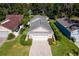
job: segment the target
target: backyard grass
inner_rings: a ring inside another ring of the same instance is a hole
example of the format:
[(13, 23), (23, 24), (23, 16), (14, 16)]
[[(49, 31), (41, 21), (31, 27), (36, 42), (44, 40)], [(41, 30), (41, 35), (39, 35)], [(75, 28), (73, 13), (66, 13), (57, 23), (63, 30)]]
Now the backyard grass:
[(24, 34), (27, 34), (28, 30), (27, 28), (23, 33), (23, 34), (20, 34), (15, 40), (7, 41), (9, 42), (6, 41), (2, 46), (0, 49), (0, 56), (28, 56), (29, 54), (30, 46), (24, 46), (20, 44), (20, 39), (19, 38)]
[[(51, 26), (54, 31), (56, 30), (58, 32), (58, 35), (60, 35), (61, 39), (57, 41), (58, 42), (56, 46), (51, 45), (52, 54), (53, 56), (68, 56), (68, 55), (73, 55), (76, 56), (79, 55), (79, 48), (64, 35), (62, 34), (62, 32), (57, 28), (56, 25), (54, 24), (56, 22), (53, 20), (53, 21), (51, 21), (52, 24)], [(54, 30), (54, 29), (56, 29)], [(54, 27), (54, 28), (53, 28)]]

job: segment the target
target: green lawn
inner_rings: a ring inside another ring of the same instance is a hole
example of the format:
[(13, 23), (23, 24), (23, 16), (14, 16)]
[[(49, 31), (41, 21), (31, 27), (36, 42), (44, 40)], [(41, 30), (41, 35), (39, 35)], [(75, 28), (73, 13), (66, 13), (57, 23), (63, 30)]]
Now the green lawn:
[[(22, 34), (20, 35), (19, 35), (16, 39), (12, 41), (12, 40), (7, 42), (7, 41), (4, 43), (0, 49), (0, 55), (3, 56), (28, 56), (29, 54), (30, 46), (24, 46), (20, 44), (20, 42), (19, 38), (20, 38)], [(27, 34), (28, 30), (27, 28), (23, 33), (23, 34)]]
[[(55, 21), (51, 21), (52, 25), (51, 25), (53, 30), (54, 30), (55, 33), (55, 30), (58, 32), (58, 35), (60, 35), (61, 39), (57, 40), (58, 43), (57, 44), (56, 46), (51, 45), (52, 55), (54, 55), (54, 56), (66, 56), (71, 54), (75, 56), (77, 55), (79, 55), (79, 48), (65, 36), (62, 34), (62, 32), (58, 29), (54, 23), (55, 23)], [(54, 29), (56, 29), (54, 30)]]

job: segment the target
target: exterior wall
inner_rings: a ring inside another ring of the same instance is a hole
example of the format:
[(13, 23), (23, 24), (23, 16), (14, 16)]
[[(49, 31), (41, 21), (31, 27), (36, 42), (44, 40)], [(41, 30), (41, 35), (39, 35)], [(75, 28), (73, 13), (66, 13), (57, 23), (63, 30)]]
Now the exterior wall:
[(7, 36), (8, 38), (8, 34), (13, 32), (9, 31), (0, 31), (0, 37), (6, 38)]
[(12, 31), (2, 26), (0, 26), (0, 37), (6, 38), (8, 35), (8, 34), (12, 32)]
[(32, 39), (32, 34), (30, 34), (28, 35), (29, 39)]
[(62, 25), (58, 22), (56, 20), (56, 23), (55, 23), (58, 28), (69, 38), (70, 38), (71, 32), (68, 30)]
[(79, 29), (77, 30), (73, 30), (75, 31), (71, 32), (71, 38), (72, 38), (76, 41), (74, 42), (79, 42), (79, 31), (78, 33)]

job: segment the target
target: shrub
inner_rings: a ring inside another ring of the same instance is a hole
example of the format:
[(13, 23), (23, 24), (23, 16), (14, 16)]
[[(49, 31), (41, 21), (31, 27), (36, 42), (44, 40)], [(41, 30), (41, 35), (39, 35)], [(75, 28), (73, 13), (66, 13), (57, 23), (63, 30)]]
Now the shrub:
[(72, 50), (76, 57), (77, 56), (79, 55), (79, 51), (76, 49), (72, 49)]
[(25, 28), (21, 28), (20, 31), (19, 35), (20, 34), (24, 33), (22, 32), (25, 31)]
[(8, 36), (7, 40), (11, 40), (11, 39), (15, 38), (15, 35), (12, 33), (11, 32)]
[(26, 35), (22, 35), (20, 38), (20, 43), (23, 45), (25, 45), (25, 41)]
[(28, 39), (26, 42), (26, 46), (27, 44), (28, 46), (32, 45), (32, 39)]
[(52, 44), (53, 46), (57, 46), (57, 41), (53, 41)]
[(30, 46), (32, 44), (32, 40), (30, 39), (29, 39), (26, 41), (25, 42), (26, 36), (27, 35), (22, 35), (20, 39), (20, 43), (24, 46), (27, 46), (25, 45)]
[(69, 52), (66, 54), (69, 56), (74, 56), (73, 53)]
[(53, 45), (52, 44), (53, 39), (49, 38), (48, 41), (49, 45)]

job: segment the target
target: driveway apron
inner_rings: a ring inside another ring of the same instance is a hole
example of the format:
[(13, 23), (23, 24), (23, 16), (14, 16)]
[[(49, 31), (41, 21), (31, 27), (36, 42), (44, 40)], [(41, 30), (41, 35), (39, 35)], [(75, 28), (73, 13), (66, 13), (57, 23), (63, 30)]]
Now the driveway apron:
[[(51, 49), (49, 45), (47, 40), (33, 40), (33, 41), (30, 51), (29, 56), (52, 56)], [(40, 37), (40, 39), (41, 39), (41, 38)]]

